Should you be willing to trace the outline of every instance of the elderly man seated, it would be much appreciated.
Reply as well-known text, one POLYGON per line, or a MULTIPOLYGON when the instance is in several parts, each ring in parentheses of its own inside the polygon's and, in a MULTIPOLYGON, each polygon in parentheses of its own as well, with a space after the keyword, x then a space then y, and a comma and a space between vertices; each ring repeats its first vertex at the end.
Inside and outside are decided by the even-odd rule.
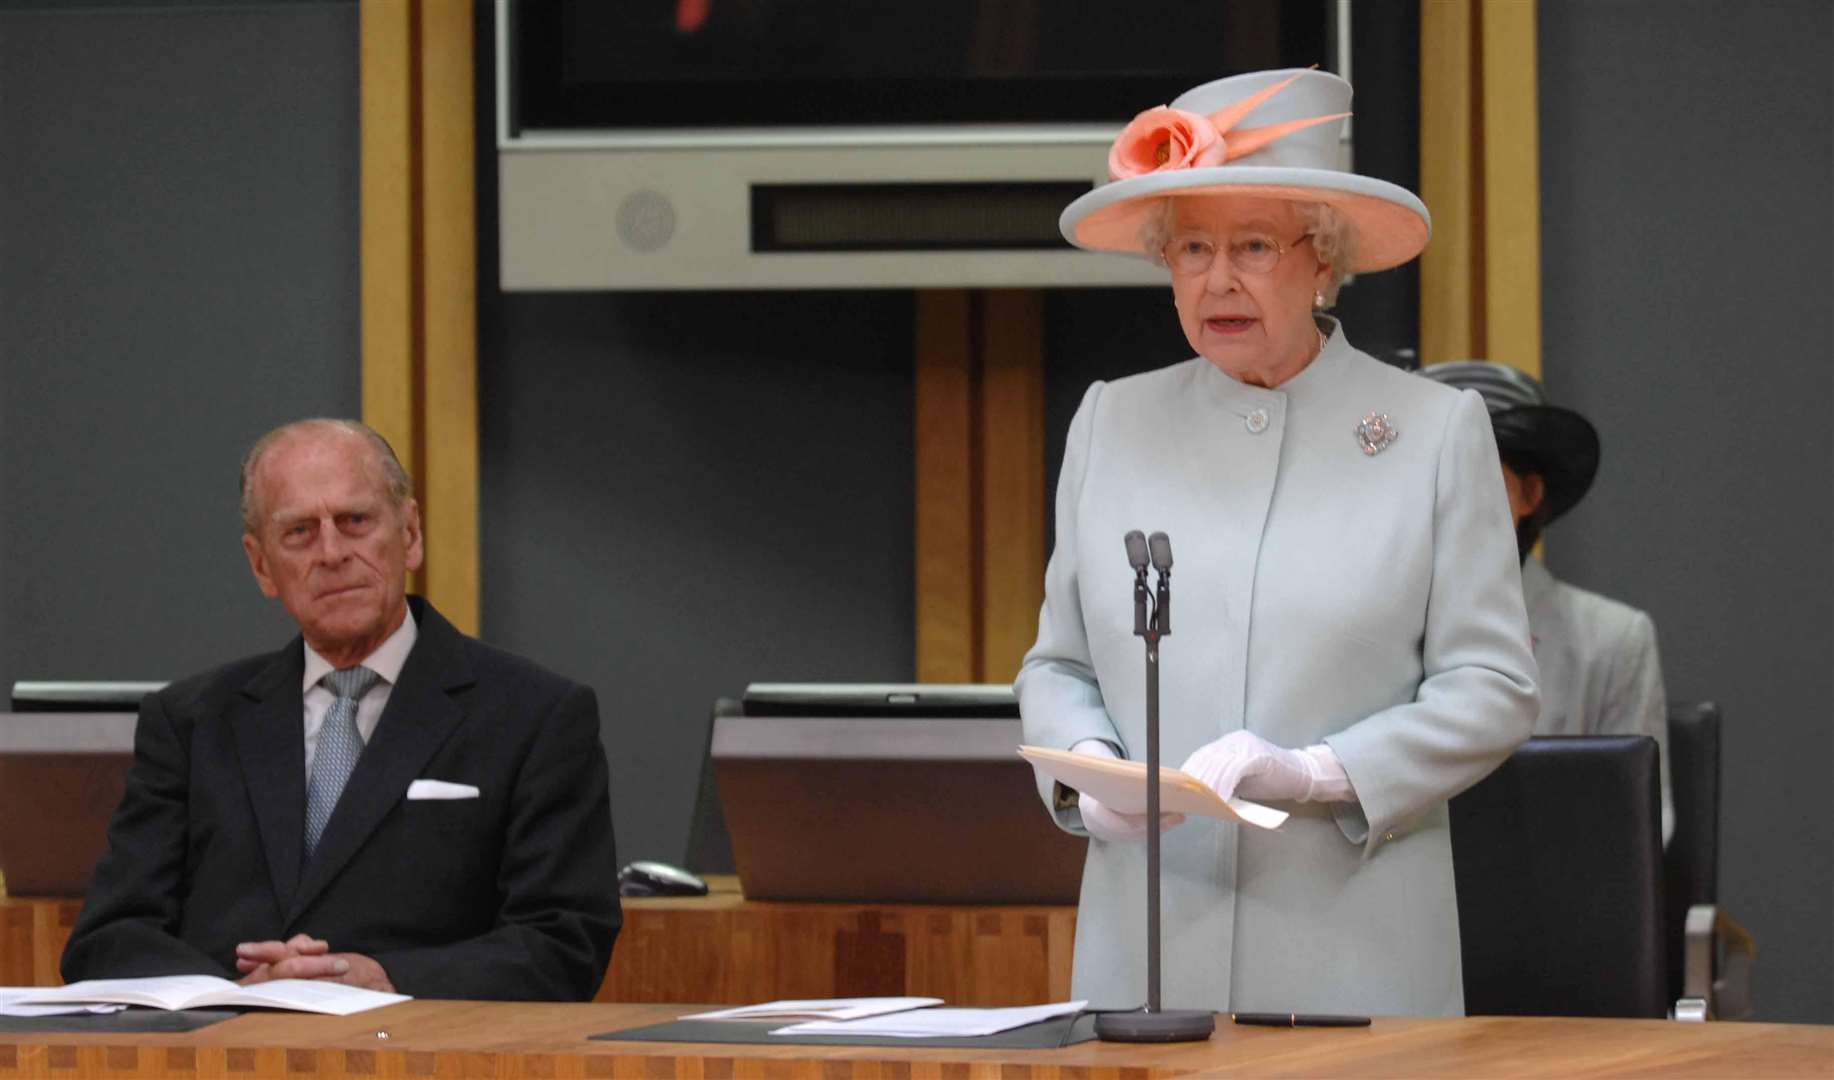
POLYGON ((385 439, 355 421, 307 420, 272 431, 250 450, 242 470, 243 547, 261 592, 279 600, 301 631, 287 646, 176 682, 142 702, 127 790, 61 966, 66 979, 203 973, 243 979, 310 978, 441 998, 589 1000, 603 978, 620 922, 607 770, 593 691, 463 635, 424 600, 406 595, 407 574, 423 561, 421 520, 409 479, 385 439))

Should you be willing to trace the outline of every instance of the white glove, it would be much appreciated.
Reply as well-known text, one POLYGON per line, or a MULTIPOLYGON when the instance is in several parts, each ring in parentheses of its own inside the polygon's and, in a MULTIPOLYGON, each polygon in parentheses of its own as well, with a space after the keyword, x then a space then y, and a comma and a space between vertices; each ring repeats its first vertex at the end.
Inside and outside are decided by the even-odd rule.
MULTIPOLYGON (((1093 838, 1108 842, 1141 842, 1146 839, 1148 817, 1143 814, 1126 814, 1108 808, 1086 793, 1078 793, 1078 806, 1084 828, 1093 838)), ((1119 757, 1105 740, 1091 738, 1081 740, 1071 747, 1072 752, 1113 759, 1119 757)), ((1160 827, 1162 832, 1182 823, 1185 818, 1180 813, 1161 814, 1160 827)))
POLYGON ((1332 801, 1355 801, 1355 795, 1341 762, 1328 746, 1320 745, 1300 750, 1283 748, 1244 730, 1230 733, 1195 750, 1180 768, 1207 785, 1224 801, 1237 796, 1257 800, 1332 801))

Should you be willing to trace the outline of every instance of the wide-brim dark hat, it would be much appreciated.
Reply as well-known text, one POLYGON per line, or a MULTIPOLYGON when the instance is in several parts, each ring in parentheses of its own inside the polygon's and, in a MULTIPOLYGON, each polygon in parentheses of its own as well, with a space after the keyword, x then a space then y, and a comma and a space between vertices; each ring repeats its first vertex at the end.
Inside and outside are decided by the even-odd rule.
POLYGON ((1600 464, 1601 448, 1596 428, 1577 412, 1549 404, 1545 390, 1536 379, 1508 365, 1479 359, 1429 365, 1421 369, 1421 374, 1455 388, 1476 390, 1485 401, 1501 455, 1520 471, 1537 472, 1543 479, 1548 523, 1560 517, 1582 500, 1593 482, 1600 464))

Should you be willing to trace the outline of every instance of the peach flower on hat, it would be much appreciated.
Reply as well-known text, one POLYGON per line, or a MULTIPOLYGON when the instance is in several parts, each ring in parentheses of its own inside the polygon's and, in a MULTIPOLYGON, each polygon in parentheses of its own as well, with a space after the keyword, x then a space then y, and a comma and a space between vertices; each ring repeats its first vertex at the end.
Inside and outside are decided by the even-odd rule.
POLYGON ((1210 120, 1202 115, 1166 106, 1158 106, 1142 112, 1127 125, 1113 143, 1108 160, 1109 173, 1114 180, 1143 175, 1166 169, 1181 169, 1221 165, 1226 159, 1226 144, 1210 120))
POLYGON ((1349 272, 1370 272, 1402 264, 1418 255, 1431 235, 1430 215, 1418 196, 1391 182, 1347 171, 1343 163, 1337 122, 1349 114, 1352 87, 1340 77, 1313 69, 1287 69, 1230 76, 1195 87, 1167 104, 1148 109, 1124 127, 1107 156, 1112 179, 1075 199, 1060 216, 1060 230, 1071 243, 1084 249, 1158 258, 1140 244, 1169 198, 1242 196, 1324 204, 1348 218, 1357 238, 1353 260, 1342 268, 1349 272))

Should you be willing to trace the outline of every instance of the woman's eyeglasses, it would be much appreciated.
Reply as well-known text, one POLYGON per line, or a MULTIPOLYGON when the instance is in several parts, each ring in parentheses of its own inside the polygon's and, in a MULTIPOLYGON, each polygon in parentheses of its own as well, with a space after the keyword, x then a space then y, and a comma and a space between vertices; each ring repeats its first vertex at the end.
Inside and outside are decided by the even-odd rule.
MULTIPOLYGON (((1271 272, 1285 253, 1311 238, 1309 232, 1284 246, 1268 234, 1244 233, 1230 239, 1227 248, 1230 263, 1239 272, 1256 275, 1271 272)), ((1216 242, 1205 234, 1191 233, 1174 235, 1161 250, 1162 261, 1176 273, 1183 275, 1205 274, 1213 265, 1217 252, 1216 242)))

